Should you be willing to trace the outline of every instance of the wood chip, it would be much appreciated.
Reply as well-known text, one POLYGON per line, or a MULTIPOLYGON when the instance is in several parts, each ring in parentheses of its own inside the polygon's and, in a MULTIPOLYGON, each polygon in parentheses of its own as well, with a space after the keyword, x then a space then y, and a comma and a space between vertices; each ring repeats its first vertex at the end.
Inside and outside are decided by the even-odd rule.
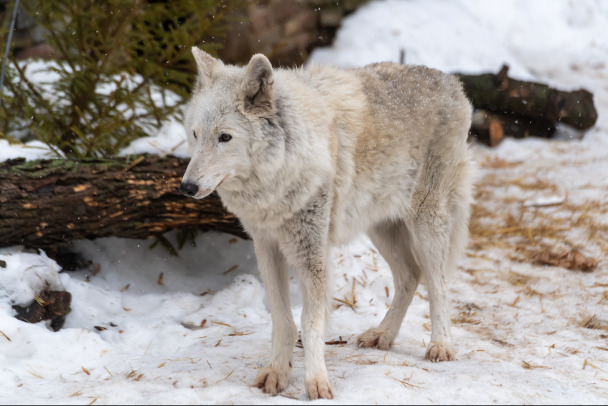
POLYGON ((538 264, 555 266, 565 268, 571 270, 579 270, 585 272, 591 272, 597 267, 598 263, 596 259, 583 255, 578 249, 574 249, 567 251, 556 252, 549 249, 548 247, 533 254, 532 258, 535 263, 538 264))
POLYGON ((335 340, 327 341, 324 343, 327 345, 341 345, 349 343, 345 340, 342 340, 341 336, 339 340, 335 340))
POLYGON ((238 265, 233 265, 221 274, 225 275, 233 271, 238 268, 238 265))
POLYGON ((200 324, 196 324, 192 322, 182 322, 181 325, 186 328, 194 331, 202 329, 205 327, 207 321, 205 318, 200 324))

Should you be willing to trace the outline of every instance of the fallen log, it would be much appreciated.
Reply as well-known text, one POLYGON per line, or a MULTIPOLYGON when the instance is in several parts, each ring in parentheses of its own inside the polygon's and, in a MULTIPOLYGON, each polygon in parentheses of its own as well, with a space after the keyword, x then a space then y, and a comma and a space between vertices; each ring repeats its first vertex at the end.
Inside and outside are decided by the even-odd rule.
POLYGON ((178 188, 188 160, 178 158, 141 155, 127 158, 70 160, 48 160, 26 161, 21 158, 0 163, 0 247, 19 245, 37 248, 49 248, 65 245, 76 239, 92 239, 111 236, 126 238, 145 239, 155 237, 173 229, 190 228, 227 232, 243 238, 248 238, 238 219, 224 208, 218 196, 213 194, 202 200, 189 199, 179 193, 178 188))
POLYGON ((498 74, 489 74, 473 75, 457 74, 463 84, 466 93, 475 108, 515 118, 526 118, 536 121, 541 125, 560 123, 566 124, 582 130, 592 127, 597 120, 598 115, 593 102, 593 94, 583 89, 572 91, 562 91, 540 83, 516 80, 507 76, 508 66, 504 64, 498 74))
POLYGON ((535 120, 525 117, 500 114, 494 113, 484 110, 476 110, 473 115, 470 133, 480 142, 485 143, 492 147, 497 145, 507 136, 518 138, 525 138, 532 136, 547 138, 551 137, 556 131, 555 124, 546 120, 535 120))

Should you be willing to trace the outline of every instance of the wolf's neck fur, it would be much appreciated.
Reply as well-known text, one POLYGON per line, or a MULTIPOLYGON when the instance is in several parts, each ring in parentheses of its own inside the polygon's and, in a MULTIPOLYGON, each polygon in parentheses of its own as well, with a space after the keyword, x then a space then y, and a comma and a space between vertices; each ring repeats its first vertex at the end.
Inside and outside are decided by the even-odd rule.
POLYGON ((307 122, 300 118, 308 116, 299 110, 310 107, 301 102, 302 93, 310 94, 315 91, 290 73, 289 79, 283 78, 282 72, 278 69, 275 81, 275 99, 277 112, 266 125, 264 131, 266 137, 272 137, 273 141, 266 145, 264 151, 259 151, 251 156, 254 170, 248 178, 218 188, 218 192, 227 208, 238 216, 246 226, 261 228, 276 228, 304 207, 307 202, 317 193, 324 184, 331 183, 332 164, 329 145, 329 134, 321 129, 327 128, 327 123, 319 123, 321 117, 307 122), (319 159, 310 159, 311 156, 319 159))

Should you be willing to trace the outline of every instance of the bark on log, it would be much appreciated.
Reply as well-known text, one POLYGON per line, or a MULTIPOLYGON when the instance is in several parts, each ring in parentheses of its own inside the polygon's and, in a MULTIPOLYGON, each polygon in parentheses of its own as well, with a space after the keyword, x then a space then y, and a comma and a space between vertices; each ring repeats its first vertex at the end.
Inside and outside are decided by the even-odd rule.
POLYGON ((28 247, 43 248, 63 245, 77 239, 91 239, 110 236, 141 239, 150 238, 177 228, 194 228, 227 232, 244 238, 248 238, 238 219, 224 208, 218 196, 213 194, 202 200, 187 198, 179 193, 178 187, 187 165, 187 160, 172 157, 142 156, 129 158, 70 160, 40 160, 27 162, 21 158, 0 163, 0 246, 23 245, 28 247))
POLYGON ((498 74, 489 74, 473 75, 457 74, 464 86, 465 91, 475 108, 514 117, 526 117, 538 122, 542 127, 556 123, 563 123, 579 129, 587 129, 593 126, 597 119, 597 112, 594 105, 592 93, 582 89, 568 92, 555 89, 540 83, 516 80, 507 76, 508 66, 504 65, 498 74))

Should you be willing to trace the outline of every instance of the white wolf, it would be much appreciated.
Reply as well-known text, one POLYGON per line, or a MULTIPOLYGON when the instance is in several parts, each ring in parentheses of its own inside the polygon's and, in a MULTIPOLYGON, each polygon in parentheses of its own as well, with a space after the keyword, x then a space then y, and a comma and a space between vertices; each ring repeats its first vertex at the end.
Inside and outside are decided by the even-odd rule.
POLYGON ((297 330, 291 312, 288 290, 288 265, 295 270, 303 293, 302 338, 305 354, 305 388, 310 399, 333 397, 324 358, 324 331, 328 308, 328 247, 345 243, 362 232, 367 233, 392 270, 396 292, 391 307, 378 327, 369 329, 357 338, 360 346, 388 349, 396 337, 422 275, 428 288, 433 333, 425 357, 435 362, 455 359, 450 340, 448 276, 465 247, 472 196, 472 163, 466 142, 472 110, 457 78, 426 67, 381 63, 350 70, 316 66, 300 69, 273 69, 266 56, 255 54, 246 67, 229 66, 196 48, 192 49, 198 68, 197 83, 184 119, 192 156, 179 190, 199 200, 216 189, 226 207, 237 215, 253 240, 273 322, 271 359, 256 378, 256 386, 274 395, 287 387, 297 330))

